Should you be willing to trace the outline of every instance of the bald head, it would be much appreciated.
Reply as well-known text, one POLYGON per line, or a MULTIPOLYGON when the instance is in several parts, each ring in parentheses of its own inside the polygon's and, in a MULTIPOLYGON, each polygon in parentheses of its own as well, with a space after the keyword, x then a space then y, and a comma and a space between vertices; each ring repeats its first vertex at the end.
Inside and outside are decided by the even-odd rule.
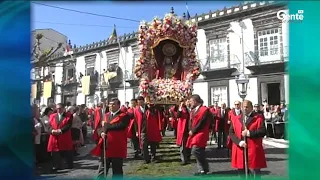
POLYGON ((243 103, 243 108, 246 115, 250 114, 253 110, 253 107, 252 102, 248 100, 244 100, 243 103))

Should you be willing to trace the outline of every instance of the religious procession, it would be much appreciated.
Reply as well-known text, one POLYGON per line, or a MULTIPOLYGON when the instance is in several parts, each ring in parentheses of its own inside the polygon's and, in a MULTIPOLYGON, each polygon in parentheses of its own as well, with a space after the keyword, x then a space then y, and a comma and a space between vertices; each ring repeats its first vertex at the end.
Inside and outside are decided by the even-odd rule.
MULTIPOLYGON (((144 174, 139 174, 145 167, 156 171, 167 166, 173 171, 180 171, 184 168, 193 171, 195 176, 221 175, 228 175, 234 170, 239 177, 260 179, 263 174, 263 169, 268 168, 265 138, 272 138, 280 140, 286 138, 284 122, 288 121, 287 109, 284 103, 277 105, 269 105, 266 101, 262 104, 254 104, 250 99, 246 99, 248 81, 243 71, 236 80, 238 87, 238 95, 241 99, 235 101, 232 107, 227 107, 225 103, 220 104, 216 102, 211 106, 205 106, 202 95, 193 93, 193 83, 201 73, 201 66, 196 55, 197 31, 197 23, 177 16, 173 13, 168 13, 163 19, 155 18, 150 22, 142 22, 139 27, 138 34, 140 57, 136 62, 134 72, 139 81, 139 96, 128 102, 121 102, 119 98, 113 98, 106 102, 101 102, 92 107, 59 103, 41 107, 34 104, 32 108, 34 127, 33 135, 35 147, 36 167, 40 166, 42 162, 50 162, 50 174, 56 174, 63 170, 72 171, 78 168, 74 163, 76 159, 81 162, 85 157, 79 157, 81 149, 92 144, 89 153, 90 158, 98 164, 94 177, 101 179, 109 177, 120 178, 135 176, 153 176, 151 172, 144 174), (226 163, 230 170, 226 172, 218 172, 220 161, 226 163), (141 169, 137 169, 133 172, 128 172, 127 167, 141 162, 141 169), (218 160, 209 163, 209 154, 214 154, 218 160), (170 152, 176 153, 178 158, 170 160, 170 152), (167 162, 180 164, 176 166, 169 166, 167 162)), ((163 170, 164 176, 170 170, 163 170)), ((84 167, 81 171, 89 170, 84 167)), ((271 161, 272 167, 276 167, 273 163, 271 161)), ((35 170, 37 175, 41 175, 35 170)))

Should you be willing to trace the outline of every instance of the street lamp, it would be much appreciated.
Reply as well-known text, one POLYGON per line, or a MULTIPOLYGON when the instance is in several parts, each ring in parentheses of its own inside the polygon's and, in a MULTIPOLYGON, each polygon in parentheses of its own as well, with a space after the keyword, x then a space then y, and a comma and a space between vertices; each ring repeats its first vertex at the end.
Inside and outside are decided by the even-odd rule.
MULTIPOLYGON (((240 97, 242 100, 242 115, 243 125, 245 128, 246 129, 245 117, 245 113, 243 104, 244 100, 247 95, 247 89, 249 81, 249 80, 246 75, 242 72, 236 80, 237 85, 238 89, 238 93, 240 97)), ((245 168, 245 174, 247 180, 248 178, 248 160, 247 153, 247 149, 245 146, 244 150, 244 154, 245 168)), ((247 144, 247 139, 245 135, 244 140, 247 144)))
POLYGON ((239 76, 239 77, 236 78, 237 87, 238 89, 238 93, 240 97, 242 100, 243 102, 244 100, 247 95, 247 89, 249 81, 249 80, 246 75, 242 72, 239 76))

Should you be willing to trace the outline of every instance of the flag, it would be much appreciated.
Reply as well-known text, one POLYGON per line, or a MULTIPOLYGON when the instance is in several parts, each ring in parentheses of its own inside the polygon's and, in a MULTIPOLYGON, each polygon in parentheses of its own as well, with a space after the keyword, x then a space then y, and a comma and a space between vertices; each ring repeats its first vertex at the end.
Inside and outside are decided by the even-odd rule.
POLYGON ((33 99, 36 99, 37 95, 37 83, 33 84, 32 83, 31 90, 31 95, 33 99))
POLYGON ((116 40, 117 38, 116 25, 114 25, 113 31, 108 40, 111 41, 112 40, 116 40))
POLYGON ((82 78, 82 94, 87 95, 91 94, 90 93, 90 76, 85 76, 83 77, 82 78))
POLYGON ((52 82, 50 81, 46 82, 44 82, 44 91, 43 89, 44 93, 43 91, 43 97, 47 99, 51 97, 52 95, 52 82))
POLYGON ((72 58, 73 53, 72 49, 71 44, 70 45, 67 41, 66 44, 64 56, 66 56, 70 55, 72 58))
POLYGON ((187 1, 186 4, 186 10, 187 10, 186 14, 186 18, 188 21, 191 17, 188 9, 187 1))

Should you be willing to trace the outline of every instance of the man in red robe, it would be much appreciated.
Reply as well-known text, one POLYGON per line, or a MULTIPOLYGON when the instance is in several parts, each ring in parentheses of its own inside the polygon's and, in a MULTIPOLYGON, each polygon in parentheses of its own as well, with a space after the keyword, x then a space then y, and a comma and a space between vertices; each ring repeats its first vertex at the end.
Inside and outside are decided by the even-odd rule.
MULTIPOLYGON (((241 105, 240 101, 235 101, 234 104, 234 108, 229 111, 228 115, 228 119, 227 124, 229 127, 230 130, 231 123, 232 121, 236 121, 241 120, 242 116, 241 105)), ((229 135, 228 134, 227 143, 227 147, 228 149, 232 149, 232 144, 233 144, 231 139, 229 135)))
MULTIPOLYGON (((133 146, 135 155, 134 158, 136 159, 140 158, 140 155, 141 151, 139 145, 139 140, 137 132, 137 123, 134 117, 132 115, 130 121, 128 128, 128 138, 130 138, 133 146)), ((137 105, 137 99, 132 99, 131 102, 131 107, 128 107, 128 111, 127 109, 128 114, 132 114, 135 112, 133 112, 137 105)))
POLYGON ((94 118, 93 126, 93 130, 92 137, 95 142, 98 142, 99 140, 99 136, 97 132, 97 130, 99 126, 99 125, 103 119, 103 104, 101 103, 102 104, 98 104, 96 108, 95 108, 93 112, 94 112, 93 120, 94 118))
POLYGON ((182 101, 179 107, 177 114, 177 136, 176 143, 179 147, 180 145, 180 151, 181 165, 186 165, 190 162, 191 150, 190 148, 186 147, 186 144, 188 137, 190 122, 190 116, 189 111, 187 107, 183 101, 182 101))
POLYGON ((247 152, 247 161, 249 173, 253 175, 254 178, 259 178, 261 173, 260 169, 267 167, 264 149, 263 148, 263 138, 266 134, 266 128, 264 123, 264 119, 262 115, 253 111, 253 106, 251 101, 245 100, 243 103, 244 118, 240 118, 232 120, 229 135, 232 140, 233 144, 232 145, 232 149, 231 166, 239 170, 239 173, 243 175, 245 173, 244 169, 245 169, 244 153, 247 152), (243 150, 246 149, 246 151, 243 150))
POLYGON ((52 153, 53 166, 52 170, 55 171, 61 169, 61 157, 65 157, 68 166, 68 170, 73 168, 73 145, 71 131, 72 122, 73 116, 71 113, 67 113, 65 112, 65 108, 63 104, 60 103, 56 105, 56 107, 57 113, 55 113, 50 116, 49 123, 48 132, 50 132, 50 135, 48 143, 47 151, 52 153))
POLYGON ((169 110, 169 119, 171 126, 173 128, 175 139, 177 136, 177 115, 178 107, 177 105, 173 105, 169 110))
POLYGON ((100 138, 98 143, 96 147, 90 153, 95 156, 100 156, 102 159, 98 177, 104 177, 104 167, 107 173, 111 164, 113 176, 119 178, 123 177, 123 159, 127 157, 127 129, 130 119, 126 112, 121 111, 120 102, 117 98, 114 98, 110 101, 109 106, 110 112, 104 115, 104 120, 101 122, 97 131, 101 138, 100 138), (103 141, 105 141, 106 148, 105 151, 105 155, 103 152, 103 141), (106 158, 106 164, 104 164, 104 158, 106 158))
POLYGON ((203 100, 201 99, 199 95, 193 94, 190 99, 190 103, 192 110, 190 114, 191 123, 188 140, 187 141, 187 147, 192 149, 191 150, 192 154, 194 155, 197 162, 197 166, 198 172, 195 173, 195 175, 204 175, 208 173, 209 171, 209 165, 207 160, 206 157, 205 149, 207 145, 207 141, 209 140, 210 124, 212 122, 209 110, 208 108, 202 105, 203 104, 203 100))
POLYGON ((217 112, 215 127, 216 132, 218 132, 217 139, 218 149, 222 148, 220 147, 226 148, 227 140, 227 135, 229 131, 230 126, 228 123, 228 114, 230 110, 231 109, 227 108, 225 103, 222 103, 217 112))
POLYGON ((212 130, 211 136, 214 136, 210 138, 212 139, 213 137, 214 139, 214 140, 217 144, 217 122, 220 117, 220 113, 219 112, 220 108, 216 102, 214 105, 209 108, 209 109, 211 113, 214 118, 212 126, 213 127, 212 130))
POLYGON ((159 113, 161 113, 152 105, 146 105, 143 97, 141 96, 137 97, 138 102, 138 106, 134 109, 133 114, 133 115, 137 122, 138 135, 140 146, 143 152, 143 157, 145 161, 147 164, 151 162, 156 160, 156 152, 157 146, 162 140, 161 132, 159 126, 160 117, 159 113), (149 147, 150 146, 151 152, 151 156, 150 158, 149 151, 149 147))

